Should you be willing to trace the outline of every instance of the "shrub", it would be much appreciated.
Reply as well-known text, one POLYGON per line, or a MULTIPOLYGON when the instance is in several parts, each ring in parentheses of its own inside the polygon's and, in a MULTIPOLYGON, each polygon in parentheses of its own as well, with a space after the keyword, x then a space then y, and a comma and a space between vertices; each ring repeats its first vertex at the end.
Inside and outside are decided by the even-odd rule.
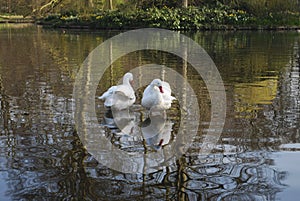
POLYGON ((242 26, 268 26, 268 27, 284 25, 300 25, 299 14, 300 13, 284 11, 286 12, 270 12, 266 15, 262 16, 254 15, 245 10, 239 9, 234 9, 231 7, 220 3, 216 3, 215 6, 208 6, 181 8, 171 8, 166 6, 160 7, 162 8, 153 7, 145 9, 137 9, 122 11, 124 10, 103 10, 95 14, 73 15, 54 15, 46 17, 44 20, 49 22, 55 22, 54 25, 80 25, 89 26, 90 28, 121 29, 149 27, 165 28, 169 29, 184 30, 213 29, 242 26))

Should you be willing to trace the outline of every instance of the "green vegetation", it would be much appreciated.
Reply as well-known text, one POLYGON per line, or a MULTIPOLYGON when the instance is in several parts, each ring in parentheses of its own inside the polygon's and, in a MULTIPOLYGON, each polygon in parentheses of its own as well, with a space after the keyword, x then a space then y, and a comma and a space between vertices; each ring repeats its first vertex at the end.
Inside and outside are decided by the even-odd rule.
MULTIPOLYGON (((179 0, 79 0, 75 1, 67 0, 44 0, 32 7, 31 15, 42 24, 54 27, 89 28, 108 29, 125 29, 145 27, 156 27, 180 30, 211 29, 233 29, 240 28, 246 29, 265 28, 275 28, 282 27, 287 28, 300 27, 300 0, 291 0, 287 1, 281 0, 202 0, 198 1, 194 0, 185 1, 179 0)), ((29 9, 24 9, 22 14, 28 13, 29 9)), ((20 12, 16 7, 15 13, 20 12)))

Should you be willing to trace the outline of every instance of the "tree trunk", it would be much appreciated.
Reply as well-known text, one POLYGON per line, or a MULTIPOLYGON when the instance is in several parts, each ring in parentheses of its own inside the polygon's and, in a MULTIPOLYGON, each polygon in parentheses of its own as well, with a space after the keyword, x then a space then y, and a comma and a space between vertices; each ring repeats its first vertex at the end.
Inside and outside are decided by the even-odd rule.
POLYGON ((7 5, 7 12, 10 13, 11 13, 11 0, 8 0, 7 5))
POLYGON ((186 7, 184 8, 188 7, 188 0, 182 0, 182 3, 183 7, 186 7))
POLYGON ((113 8, 113 1, 112 0, 108 0, 108 6, 109 10, 112 10, 113 8))
POLYGON ((95 7, 94 6, 94 1, 93 0, 89 0, 89 5, 87 5, 91 8, 95 7))
POLYGON ((53 10, 56 6, 60 4, 63 0, 51 0, 50 2, 45 4, 42 6, 41 7, 39 10, 39 11, 41 14, 45 14, 53 10))

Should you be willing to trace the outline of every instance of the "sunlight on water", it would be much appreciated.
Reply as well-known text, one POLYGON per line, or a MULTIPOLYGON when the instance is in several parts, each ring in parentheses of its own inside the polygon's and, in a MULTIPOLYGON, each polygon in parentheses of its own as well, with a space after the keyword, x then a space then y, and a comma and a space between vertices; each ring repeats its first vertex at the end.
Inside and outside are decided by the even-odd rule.
POLYGON ((261 81, 259 81, 251 83, 239 83, 234 86, 234 92, 237 100, 236 103, 235 107, 235 111, 237 114, 237 119, 238 117, 245 118, 251 118, 255 117, 255 114, 257 110, 262 109, 259 105, 270 105, 276 97, 277 88, 277 84, 278 80, 276 79, 269 78, 269 79, 261 81))
MULTIPOLYGON (((199 155, 210 120, 211 105, 208 91, 203 80, 191 66, 175 56, 162 51, 141 51, 133 52, 116 61, 105 73, 98 86, 96 97, 115 84, 127 72, 135 67, 151 63, 168 66, 185 77, 196 92, 201 115, 198 133, 187 153, 171 166, 164 166, 160 170, 150 174, 124 174, 105 167, 85 150, 78 137, 72 116, 72 100, 73 86, 76 74, 87 55, 101 43, 118 32, 99 31, 49 30, 34 26, 0 25, 0 146, 0 200, 37 200, 41 198, 53 200, 59 199, 96 200, 276 200, 294 200, 298 198, 299 180, 298 162, 294 159, 299 157, 299 127, 300 105, 299 94, 300 58, 299 35, 295 32, 211 32, 183 33, 196 41, 205 49, 215 62, 224 81, 227 98, 227 116, 225 126, 217 145, 209 155, 199 155)), ((177 133, 180 126, 180 106, 176 101, 167 113, 168 120, 160 136, 150 136, 146 142, 142 135, 148 131, 144 129, 150 122, 140 104, 143 86, 136 91, 137 101, 131 111, 132 118, 124 123, 124 134, 115 125, 111 114, 104 109, 102 100, 95 100, 98 121, 102 129, 100 133, 106 136, 115 147, 128 152, 155 153, 161 140, 164 150, 177 139, 177 133)), ((157 127, 161 126, 157 120, 157 127)))

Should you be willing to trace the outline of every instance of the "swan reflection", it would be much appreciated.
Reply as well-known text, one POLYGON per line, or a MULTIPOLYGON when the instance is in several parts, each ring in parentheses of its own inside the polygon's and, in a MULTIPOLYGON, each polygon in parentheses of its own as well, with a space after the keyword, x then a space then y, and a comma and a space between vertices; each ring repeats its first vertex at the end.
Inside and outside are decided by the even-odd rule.
POLYGON ((169 144, 171 138, 173 123, 169 120, 166 119, 165 113, 156 113, 155 115, 151 115, 144 120, 140 123, 138 120, 140 114, 132 113, 128 110, 112 110, 110 109, 105 112, 104 117, 104 126, 105 126, 112 130, 116 129, 122 132, 112 132, 114 133, 118 133, 123 135, 127 135, 135 138, 133 139, 140 141, 140 142, 144 141, 146 146, 154 150, 157 150, 161 148, 165 145, 169 144))
POLYGON ((119 129, 121 130, 123 134, 127 134, 129 135, 133 134, 134 129, 137 125, 135 121, 136 119, 135 115, 129 112, 129 110, 113 110, 109 109, 105 112, 104 117, 104 125, 109 128, 112 129, 119 129))
POLYGON ((159 115, 151 115, 146 119, 143 121, 141 127, 142 135, 147 145, 151 147, 156 150, 160 149, 163 146, 169 143, 171 138, 172 129, 173 123, 165 118, 165 115, 160 113, 159 115))

